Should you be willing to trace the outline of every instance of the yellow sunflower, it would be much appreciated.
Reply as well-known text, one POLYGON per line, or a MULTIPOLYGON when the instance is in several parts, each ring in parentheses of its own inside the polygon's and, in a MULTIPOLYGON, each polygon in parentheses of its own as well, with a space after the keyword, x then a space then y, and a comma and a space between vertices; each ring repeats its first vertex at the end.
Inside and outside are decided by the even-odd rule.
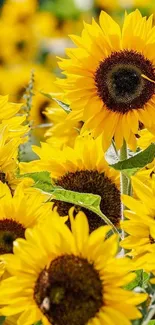
POLYGON ((2 9, 2 18, 6 23, 7 24, 27 24, 33 16, 36 11, 37 7, 37 0, 6 0, 2 9))
POLYGON ((9 271, 13 276, 5 280, 1 284, 0 297, 0 304, 5 306, 0 310, 4 315, 9 316, 21 313, 17 323, 19 325, 33 324, 40 320, 44 325, 55 324, 59 325, 64 324, 69 325, 74 321, 74 325, 85 324, 116 324, 131 325, 130 320, 141 318, 141 312, 135 307, 148 298, 146 294, 141 294, 126 290, 121 287, 131 282, 135 278, 135 274, 131 272, 133 266, 131 261, 127 258, 116 258, 117 251, 118 247, 117 236, 113 235, 109 239, 105 240, 106 235, 110 229, 109 225, 102 227, 95 231, 89 236, 89 229, 87 219, 81 211, 74 220, 71 215, 72 232, 67 226, 61 223, 59 218, 56 222, 51 221, 45 223, 42 228, 39 225, 32 229, 26 229, 26 240, 20 239, 14 243, 14 255, 7 256, 6 263, 9 271))
POLYGON ((24 184, 19 184, 16 189, 13 196, 8 186, 0 181, 0 250, 1 260, 3 254, 12 253, 13 245, 13 241, 17 238, 24 238, 26 228, 30 228, 39 222, 43 222, 46 218, 50 218, 54 215, 51 210, 52 210, 52 203, 46 203, 47 197, 37 190, 33 189, 33 191, 24 191, 24 184))
POLYGON ((132 178, 132 182, 133 190, 136 196, 136 198, 131 197, 123 194, 123 202, 125 206, 130 210, 125 210, 125 217, 128 219, 121 222, 121 227, 129 235, 121 242, 121 246, 126 249, 131 250, 130 254, 134 256, 138 256, 149 251, 154 250, 155 246, 155 208, 154 204, 155 196, 155 177, 147 184, 143 183, 139 178, 134 176, 132 178))
MULTIPOLYGON (((22 173, 45 170, 49 171, 57 186, 70 190, 82 193, 89 193, 101 195, 101 204, 100 206, 103 213, 117 226, 119 225, 119 221, 121 217, 121 206, 119 186, 119 173, 112 168, 109 167, 104 157, 104 153, 102 148, 101 139, 99 138, 95 140, 88 136, 86 137, 77 137, 73 148, 66 146, 63 149, 55 148, 51 145, 46 143, 42 143, 41 147, 33 146, 33 150, 41 159, 28 163, 20 163, 19 165, 22 173)), ((103 224, 103 220, 94 213, 84 209, 85 212, 88 217, 91 231, 103 224)), ((55 201, 58 211, 61 216, 66 216, 71 205, 60 201, 55 201)), ((76 205, 76 211, 79 211, 80 207, 76 205)))
POLYGON ((100 26, 93 20, 91 25, 85 24, 81 37, 75 36, 70 36, 78 48, 67 49, 66 53, 70 59, 61 59, 60 66, 66 76, 66 80, 58 80, 58 84, 63 87, 66 93, 66 97, 71 103, 71 107, 73 111, 78 110, 82 112, 83 116, 82 120, 85 121, 84 129, 91 129, 94 137, 96 137, 102 134, 104 151, 109 147, 112 139, 114 137, 117 149, 121 148, 124 138, 132 150, 136 150, 136 135, 138 132, 139 121, 143 123, 146 128, 151 127, 155 128, 155 112, 154 108, 155 102, 155 97, 154 92, 155 88, 154 79, 155 81, 154 62, 155 64, 154 47, 155 30, 152 26, 152 15, 147 21, 146 17, 143 18, 138 10, 137 10, 125 16, 122 32, 119 26, 109 15, 102 11, 100 15, 100 26))

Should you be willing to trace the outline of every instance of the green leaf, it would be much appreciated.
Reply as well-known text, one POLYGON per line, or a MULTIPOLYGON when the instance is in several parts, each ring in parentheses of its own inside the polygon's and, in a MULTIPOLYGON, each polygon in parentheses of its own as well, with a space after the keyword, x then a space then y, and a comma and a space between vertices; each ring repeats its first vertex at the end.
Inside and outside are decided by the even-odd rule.
POLYGON ((71 110, 68 104, 66 104, 63 102, 55 98, 52 99, 55 101, 68 115, 71 111, 71 110))
POLYGON ((32 178, 34 180, 35 184, 32 186, 34 187, 44 191, 47 192, 51 193, 54 189, 54 184, 53 186, 52 180, 50 176, 50 173, 46 171, 41 172, 29 173, 28 173, 21 176, 20 174, 19 177, 26 178, 24 177, 32 178))
POLYGON ((149 321, 148 325, 155 325, 155 320, 150 320, 152 321, 149 321))
POLYGON ((4 325, 3 324, 6 318, 5 316, 0 316, 0 325, 4 325))
POLYGON ((54 97, 52 97, 56 94, 48 93, 41 92, 41 94, 50 99, 54 101, 68 114, 72 111, 71 110, 68 104, 65 103, 59 100, 54 97))
POLYGON ((88 193, 81 193, 58 188, 55 188, 53 192, 53 195, 55 199, 61 201, 74 204, 75 205, 77 205, 87 209, 95 213, 101 217, 104 221, 106 224, 111 225, 114 231, 118 233, 117 229, 114 226, 108 218, 101 212, 100 207, 101 197, 98 195, 96 195, 88 193))
POLYGON ((140 287, 144 289, 146 288, 149 280, 149 274, 143 271, 143 270, 139 270, 135 272, 137 276, 136 277, 134 280, 135 281, 133 281, 127 285, 125 287, 126 290, 132 290, 137 287, 140 287))
POLYGON ((152 143, 148 148, 143 151, 140 152, 134 156, 128 159, 121 161, 118 162, 118 163, 110 165, 112 167, 117 170, 121 170, 121 171, 134 169, 134 171, 137 169, 145 167, 148 164, 152 162, 155 156, 155 144, 152 143))
POLYGON ((118 233, 117 229, 115 227, 107 217, 101 212, 100 207, 101 197, 98 195, 96 195, 88 193, 81 193, 63 189, 63 188, 56 186, 55 186, 50 177, 50 173, 46 171, 46 172, 29 173, 27 174, 22 175, 22 177, 28 177, 32 178, 35 182, 36 183, 32 186, 41 190, 45 193, 49 195, 51 195, 51 200, 53 199, 73 204, 73 205, 77 205, 87 209, 95 213, 101 217, 104 221, 107 224, 112 226, 113 231, 118 233))

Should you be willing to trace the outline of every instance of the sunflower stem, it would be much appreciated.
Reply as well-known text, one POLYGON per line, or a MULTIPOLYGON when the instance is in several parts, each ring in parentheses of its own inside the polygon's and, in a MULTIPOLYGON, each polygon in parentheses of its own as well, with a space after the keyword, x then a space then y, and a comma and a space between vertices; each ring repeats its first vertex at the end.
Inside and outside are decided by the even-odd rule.
MULTIPOLYGON (((128 186, 129 184, 128 179, 123 173, 122 171, 121 173, 121 194, 128 194, 128 186)), ((124 139, 123 145, 120 151, 120 161, 124 160, 128 158, 127 145, 124 139)), ((124 208, 125 208, 123 204, 122 203, 122 207, 121 220, 124 220, 124 208)), ((125 234, 123 230, 122 231, 122 240, 125 236, 125 234)))
MULTIPOLYGON (((128 194, 128 179, 123 173, 122 171, 121 173, 121 194, 128 194)), ((120 151, 120 161, 125 160, 128 158, 127 147, 126 143, 124 140, 123 145, 120 151)))

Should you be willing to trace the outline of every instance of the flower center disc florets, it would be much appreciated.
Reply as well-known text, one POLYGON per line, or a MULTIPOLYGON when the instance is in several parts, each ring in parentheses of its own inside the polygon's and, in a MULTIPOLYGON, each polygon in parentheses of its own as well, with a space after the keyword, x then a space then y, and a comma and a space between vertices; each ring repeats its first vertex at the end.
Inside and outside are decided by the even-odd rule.
MULTIPOLYGON (((66 189, 82 193, 89 193, 96 194, 101 196, 101 201, 100 206, 101 210, 116 226, 119 225, 119 221, 121 217, 121 208, 120 193, 118 189, 111 179, 107 177, 104 173, 100 173, 96 170, 82 170, 74 172, 75 173, 70 172, 66 174, 56 181, 56 185, 60 186, 66 189)), ((97 215, 91 211, 77 206, 75 208, 75 214, 81 209, 85 212, 88 218, 90 231, 91 232, 104 224, 103 220, 97 215)), ((64 216, 68 214, 68 210, 73 206, 68 203, 63 202, 59 201, 55 201, 55 205, 57 206, 58 212, 60 216, 64 216)))
POLYGON ((102 283, 98 274, 93 265, 89 263, 86 259, 72 255, 63 255, 52 261, 48 269, 44 269, 41 273, 36 283, 34 293, 34 299, 39 307, 46 316, 51 324, 56 325, 85 325, 92 318, 96 316, 103 304, 102 283))
POLYGON ((24 238, 25 233, 25 229, 21 224, 16 221, 12 219, 2 219, 4 220, 0 220, 0 254, 14 253, 13 252, 13 241, 17 239, 18 238, 24 238))
POLYGON ((150 99, 153 96, 155 88, 155 84, 141 76, 144 75, 150 79, 155 81, 155 71, 152 63, 141 54, 133 51, 123 50, 125 51, 115 52, 113 53, 103 61, 100 64, 95 74, 95 82, 97 87, 97 91, 99 96, 102 100, 108 109, 114 112, 118 112, 124 114, 134 109, 142 109, 144 106, 150 99))

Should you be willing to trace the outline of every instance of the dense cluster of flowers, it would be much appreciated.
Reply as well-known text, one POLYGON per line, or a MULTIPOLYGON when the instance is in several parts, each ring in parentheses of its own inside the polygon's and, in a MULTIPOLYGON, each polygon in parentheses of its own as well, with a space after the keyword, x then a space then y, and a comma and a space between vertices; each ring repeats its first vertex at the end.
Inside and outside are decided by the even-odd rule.
MULTIPOLYGON (((121 10, 119 1, 94 1, 92 7, 94 13, 99 20, 92 19, 91 23, 85 22, 81 35, 70 35, 74 45, 67 39, 67 33, 75 32, 79 34, 83 17, 90 18, 92 10, 75 11, 75 7, 66 7, 68 18, 62 18, 61 5, 48 1, 43 6, 43 1, 31 0, 8 0, 2 5, 0 17, 0 182, 0 325, 155 325, 155 134, 155 29, 153 15, 146 17, 137 9, 125 15, 122 27, 112 17, 121 10), (62 76, 56 64, 53 48, 55 41, 57 46, 61 36, 70 46, 58 61, 62 76), (77 15, 77 19, 70 18, 77 15)), ((143 1, 126 1, 126 7, 133 8, 137 6, 149 11, 153 10, 153 2, 143 5, 143 1)))

